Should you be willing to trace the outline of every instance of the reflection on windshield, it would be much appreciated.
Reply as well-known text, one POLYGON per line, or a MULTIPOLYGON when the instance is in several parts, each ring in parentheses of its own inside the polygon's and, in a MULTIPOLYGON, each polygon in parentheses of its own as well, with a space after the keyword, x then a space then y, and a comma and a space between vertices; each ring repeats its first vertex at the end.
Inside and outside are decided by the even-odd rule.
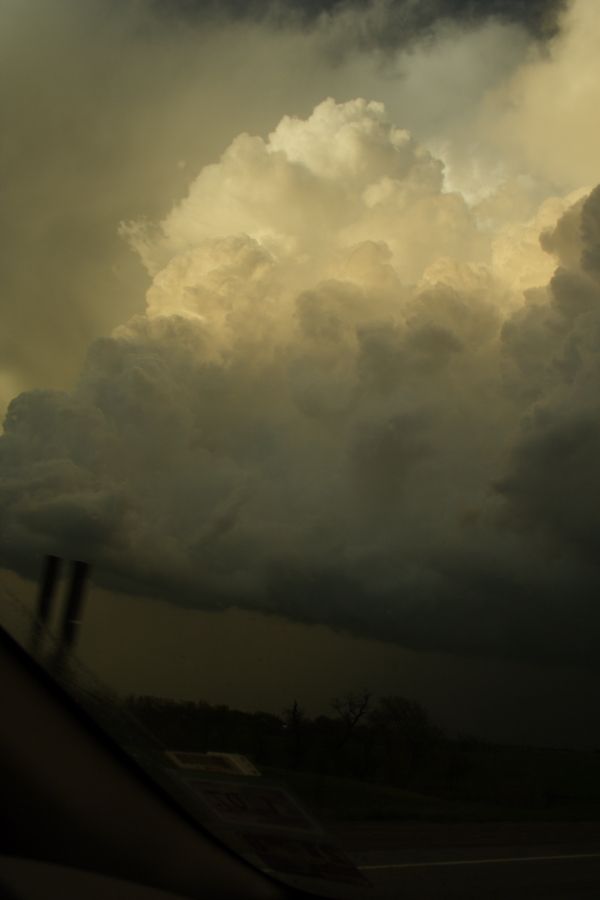
POLYGON ((262 870, 296 885, 342 897, 361 890, 361 873, 376 881, 390 869, 417 864, 422 854, 444 856, 455 841, 470 847, 475 857, 496 852, 497 842, 518 840, 521 856, 527 849, 572 840, 581 858, 595 858, 600 789, 600 757, 593 751, 500 744, 465 735, 454 737, 443 730, 418 701, 399 695, 380 696, 365 688, 330 697, 323 711, 311 713, 297 697, 279 711, 252 710, 210 700, 210 685, 205 686, 206 699, 189 700, 111 690, 80 659, 76 638, 85 649, 86 613, 93 608, 96 591, 85 582, 87 567, 63 565, 63 579, 59 578, 60 561, 47 559, 37 593, 25 598, 6 588, 3 623, 97 723, 202 825, 262 870), (379 863, 390 856, 393 841, 401 841, 402 863, 379 863), (339 840, 346 846, 349 856, 339 851, 339 840), (72 626, 73 608, 81 618, 72 626), (303 843, 299 859, 295 842, 303 843))

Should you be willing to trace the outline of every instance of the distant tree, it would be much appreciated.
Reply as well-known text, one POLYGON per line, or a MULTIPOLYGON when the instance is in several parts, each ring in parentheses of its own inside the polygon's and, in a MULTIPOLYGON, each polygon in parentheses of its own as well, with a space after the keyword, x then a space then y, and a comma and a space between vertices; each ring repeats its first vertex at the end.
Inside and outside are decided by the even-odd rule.
POLYGON ((372 698, 372 693, 365 688, 362 692, 358 693, 349 692, 332 700, 330 705, 334 711, 341 726, 337 747, 339 751, 346 745, 355 732, 359 723, 368 713, 372 698))
POLYGON ((267 765, 273 765, 277 760, 277 753, 285 732, 283 719, 269 712, 258 711, 250 716, 251 737, 252 739, 251 754, 255 761, 267 765))
POLYGON ((292 705, 283 711, 283 719, 285 727, 293 730, 298 728, 307 721, 307 717, 305 711, 300 705, 297 699, 294 699, 292 705))
POLYGON ((380 734, 386 753, 388 779, 394 781, 402 780, 404 762, 404 775, 417 768, 432 749, 442 738, 442 731, 433 724, 426 710, 417 702, 401 696, 387 696, 380 699, 376 707, 369 715, 370 724, 380 734))
POLYGON ((288 745, 291 764, 293 768, 298 768, 304 758, 306 751, 308 716, 295 698, 292 705, 283 711, 283 720, 288 738, 288 745))

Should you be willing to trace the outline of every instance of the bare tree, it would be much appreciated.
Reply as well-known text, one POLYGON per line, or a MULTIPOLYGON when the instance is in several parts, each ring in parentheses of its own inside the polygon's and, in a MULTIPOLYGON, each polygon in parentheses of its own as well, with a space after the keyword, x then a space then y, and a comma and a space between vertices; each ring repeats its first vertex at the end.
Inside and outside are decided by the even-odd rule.
POLYGON ((332 700, 330 705, 336 714, 343 727, 338 744, 338 749, 342 748, 352 736, 359 723, 366 715, 369 710, 372 698, 372 694, 368 689, 364 689, 359 693, 349 692, 332 700))
POLYGON ((403 753, 408 757, 408 764, 411 769, 420 764, 423 759, 440 740, 442 736, 441 730, 433 724, 427 712, 418 702, 399 696, 388 696, 380 699, 376 707, 370 714, 369 719, 371 724, 382 737, 385 745, 388 759, 388 775, 395 772, 397 764, 403 753))

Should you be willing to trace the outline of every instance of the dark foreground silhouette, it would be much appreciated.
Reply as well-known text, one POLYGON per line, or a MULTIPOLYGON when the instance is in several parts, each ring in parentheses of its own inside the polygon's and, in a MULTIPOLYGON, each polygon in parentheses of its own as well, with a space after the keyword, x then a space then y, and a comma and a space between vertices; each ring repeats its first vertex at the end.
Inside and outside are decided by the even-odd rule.
POLYGON ((600 821, 600 752, 492 745, 472 738, 451 739, 444 735, 418 703, 401 697, 373 698, 365 691, 359 695, 348 694, 331 702, 332 714, 310 718, 296 700, 280 715, 260 711, 251 713, 203 702, 181 702, 155 697, 130 697, 124 702, 127 708, 168 750, 215 751, 246 754, 265 775, 284 780, 320 816, 332 822, 483 822, 600 821))

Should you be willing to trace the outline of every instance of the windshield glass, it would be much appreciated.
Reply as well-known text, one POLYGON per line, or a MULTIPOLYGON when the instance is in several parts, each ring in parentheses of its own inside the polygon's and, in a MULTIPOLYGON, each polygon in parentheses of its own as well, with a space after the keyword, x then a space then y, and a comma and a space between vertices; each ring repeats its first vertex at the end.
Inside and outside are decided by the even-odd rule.
MULTIPOLYGON (((265 869, 331 884, 340 897, 368 879, 385 890, 416 890, 446 864, 505 859, 576 859, 600 886, 600 726, 593 712, 600 687, 598 590, 600 415, 600 130, 600 11, 594 0, 496 0, 255 2, 6 0, 0 10, 0 90, 3 98, 0 343, 0 580, 3 623, 59 681, 89 685, 152 746, 121 738, 154 772, 193 789, 225 834, 252 834, 250 856, 265 869), (293 829, 332 842, 299 861, 293 829)), ((529 878, 578 880, 583 870, 539 868, 529 878)))

